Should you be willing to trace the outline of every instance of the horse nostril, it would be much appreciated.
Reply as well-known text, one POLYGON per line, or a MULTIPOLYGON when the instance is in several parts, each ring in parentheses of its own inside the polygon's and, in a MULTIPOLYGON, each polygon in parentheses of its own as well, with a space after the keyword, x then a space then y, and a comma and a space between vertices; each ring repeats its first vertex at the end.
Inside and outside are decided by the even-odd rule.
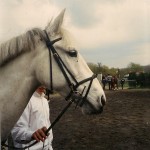
POLYGON ((101 102, 103 106, 104 106, 106 102, 105 103, 105 99, 103 95, 101 98, 101 102))

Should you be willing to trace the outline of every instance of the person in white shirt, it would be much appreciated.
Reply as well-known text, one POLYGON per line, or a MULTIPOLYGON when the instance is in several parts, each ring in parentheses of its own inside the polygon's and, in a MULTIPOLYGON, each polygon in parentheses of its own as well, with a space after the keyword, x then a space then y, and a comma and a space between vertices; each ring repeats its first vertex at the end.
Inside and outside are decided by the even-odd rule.
POLYGON ((31 144, 32 142, 33 144, 33 140, 36 140, 38 143, 28 149, 32 150, 53 150, 52 145, 53 135, 51 129, 48 136, 45 135, 45 132, 50 125, 50 114, 48 102, 46 98, 44 96, 46 95, 44 94, 45 88, 41 86, 35 91, 30 100, 28 104, 20 118, 14 127, 11 132, 14 144, 14 147, 17 147, 22 148, 31 144))

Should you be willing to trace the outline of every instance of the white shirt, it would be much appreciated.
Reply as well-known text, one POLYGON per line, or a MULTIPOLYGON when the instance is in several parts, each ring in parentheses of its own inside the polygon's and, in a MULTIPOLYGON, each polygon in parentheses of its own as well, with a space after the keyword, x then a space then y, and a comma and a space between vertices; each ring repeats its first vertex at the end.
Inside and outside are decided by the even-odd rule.
MULTIPOLYGON (((13 131, 11 131, 14 142, 14 146, 17 147, 24 147, 29 145, 34 142, 32 142, 28 143, 31 139, 32 134, 38 129, 43 128, 41 127, 46 126, 47 128, 50 126, 50 122, 49 115, 50 114, 48 102, 46 98, 44 98, 44 94, 40 95, 36 92, 35 92, 31 98, 29 102, 22 115, 12 130, 13 131), (28 144, 26 144, 27 142, 28 144)), ((50 130, 50 134, 47 138, 44 143, 44 150, 53 150, 52 147, 52 143, 53 137, 52 130, 50 130)), ((38 143, 31 147, 30 150, 42 150, 43 146, 43 142, 38 142, 38 143)))

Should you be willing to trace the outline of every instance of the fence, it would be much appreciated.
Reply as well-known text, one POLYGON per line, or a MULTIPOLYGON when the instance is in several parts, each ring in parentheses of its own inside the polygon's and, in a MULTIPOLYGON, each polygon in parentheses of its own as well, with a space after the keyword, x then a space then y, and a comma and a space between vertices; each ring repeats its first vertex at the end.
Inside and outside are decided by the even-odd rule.
MULTIPOLYGON (((123 89, 131 89, 144 88, 150 88, 150 86, 146 86, 142 86, 142 84, 138 84, 139 83, 135 80, 128 80, 126 79, 123 86, 123 89)), ((118 88, 121 89, 122 89, 122 86, 120 80, 118 80, 118 88)), ((108 82, 107 82, 105 86, 105 89, 109 89, 108 82)), ((104 85, 101 83, 103 82, 99 80, 101 85, 104 85)), ((143 84, 144 85, 144 82, 143 84)))

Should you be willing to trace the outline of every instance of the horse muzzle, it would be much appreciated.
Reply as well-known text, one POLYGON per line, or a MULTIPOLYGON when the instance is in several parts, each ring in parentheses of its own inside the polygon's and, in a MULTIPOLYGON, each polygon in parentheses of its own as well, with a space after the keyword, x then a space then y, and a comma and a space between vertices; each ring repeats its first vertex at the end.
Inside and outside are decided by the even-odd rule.
POLYGON ((96 102, 98 103, 95 105, 92 103, 87 99, 82 107, 82 110, 83 114, 91 115, 94 114, 101 114, 103 111, 106 101, 105 96, 101 96, 101 98, 98 98, 96 102))

